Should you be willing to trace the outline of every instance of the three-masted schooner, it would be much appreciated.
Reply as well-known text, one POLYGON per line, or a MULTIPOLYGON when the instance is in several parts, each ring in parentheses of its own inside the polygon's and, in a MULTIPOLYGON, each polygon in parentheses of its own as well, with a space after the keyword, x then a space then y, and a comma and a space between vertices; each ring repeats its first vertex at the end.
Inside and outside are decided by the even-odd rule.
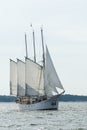
POLYGON ((44 65, 40 65, 40 64, 36 62, 35 42, 34 31, 33 32, 33 37, 34 55, 34 60, 30 60, 32 59, 28 58, 27 45, 26 34, 25 37, 26 53, 25 62, 24 62, 19 59, 17 59, 17 62, 14 61, 10 59, 10 94, 13 95, 17 96, 17 100, 16 101, 18 104, 20 109, 24 110, 57 110, 58 108, 58 104, 60 95, 61 95, 65 92, 63 87, 57 74, 55 69, 47 47, 46 45, 46 50, 44 48, 43 37, 43 30, 41 27, 42 49, 43 47, 43 64, 44 65), (61 91, 61 92, 59 91, 60 89, 61 91), (47 52, 44 51, 45 50, 47 52))

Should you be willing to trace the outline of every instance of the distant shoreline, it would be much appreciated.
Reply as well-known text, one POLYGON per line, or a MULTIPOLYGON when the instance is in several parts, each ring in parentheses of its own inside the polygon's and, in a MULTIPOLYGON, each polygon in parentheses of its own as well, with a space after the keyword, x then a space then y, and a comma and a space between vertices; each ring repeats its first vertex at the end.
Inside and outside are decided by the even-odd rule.
MULTIPOLYGON (((66 95, 62 95, 59 99, 62 103, 62 101, 67 102, 71 102, 69 101, 76 102, 76 101, 79 102, 81 101, 86 102, 87 100, 87 96, 80 96, 76 95, 64 94, 66 95)), ((16 98, 15 96, 14 96, 0 95, 0 102, 15 102, 16 98)))
POLYGON ((83 101, 87 101, 87 96, 74 95, 66 94, 64 95, 63 95, 60 97, 60 101, 69 102, 70 101, 74 102, 79 101, 77 102, 83 101))

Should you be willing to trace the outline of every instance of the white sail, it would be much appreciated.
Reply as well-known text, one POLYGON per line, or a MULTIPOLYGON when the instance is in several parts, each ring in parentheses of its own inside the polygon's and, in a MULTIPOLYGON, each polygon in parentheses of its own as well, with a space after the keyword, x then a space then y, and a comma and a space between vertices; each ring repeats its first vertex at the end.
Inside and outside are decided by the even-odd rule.
POLYGON ((26 86, 26 95, 36 95, 43 94, 44 90, 43 92, 43 79, 42 72, 43 74, 42 67, 41 66, 31 60, 27 58, 25 60, 25 64, 26 68, 25 66, 25 72, 26 86))
POLYGON ((44 95, 45 94, 44 85, 44 78, 43 73, 44 75, 43 71, 43 67, 41 67, 40 71, 39 84, 39 89, 38 87, 39 94, 44 95))
POLYGON ((17 95, 20 96, 25 96, 25 63, 22 61, 18 59, 17 60, 17 95))
POLYGON ((15 95, 16 97, 17 93, 17 63, 15 62, 16 61, 10 60, 10 93, 11 95, 15 95))
POLYGON ((60 81, 55 69, 52 61, 47 47, 46 48, 46 55, 45 68, 44 74, 45 76, 45 82, 44 80, 45 84, 45 88, 47 96, 49 97, 53 96, 53 93, 58 93, 58 92, 56 88, 59 87, 57 88, 63 89, 63 87, 60 81))

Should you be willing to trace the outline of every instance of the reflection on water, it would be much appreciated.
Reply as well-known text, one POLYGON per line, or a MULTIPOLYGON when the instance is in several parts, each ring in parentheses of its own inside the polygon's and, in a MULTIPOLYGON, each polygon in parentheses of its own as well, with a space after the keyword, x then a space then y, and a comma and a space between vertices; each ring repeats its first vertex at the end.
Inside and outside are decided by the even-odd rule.
POLYGON ((0 130, 87 130, 87 102, 60 102, 59 107, 59 111, 21 111, 18 109, 18 105, 14 103, 0 103, 0 130))

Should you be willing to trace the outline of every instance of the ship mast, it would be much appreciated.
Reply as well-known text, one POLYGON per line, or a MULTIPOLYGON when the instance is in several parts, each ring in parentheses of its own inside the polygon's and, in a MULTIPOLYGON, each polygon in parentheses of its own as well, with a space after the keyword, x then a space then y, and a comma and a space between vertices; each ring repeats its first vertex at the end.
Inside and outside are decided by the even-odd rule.
POLYGON ((43 34, 43 29, 41 27, 41 34, 42 44, 43 56, 43 67, 45 67, 45 58, 44 51, 44 47, 43 34))
POLYGON ((33 42, 34 54, 34 61, 36 64, 36 56, 35 43, 35 35, 34 30, 32 24, 30 26, 32 27, 33 33, 33 42))
MULTIPOLYGON (((45 68, 45 60, 44 47, 43 34, 43 28, 41 26, 41 36, 42 44, 43 56, 42 54, 43 60, 43 79, 45 79, 45 72, 44 74, 45 68)), ((45 89, 45 83, 44 85, 44 93, 46 97, 47 95, 45 89)))
POLYGON ((36 56, 35 45, 35 34, 33 29, 33 41, 34 53, 34 60, 36 63, 36 56))
POLYGON ((25 48, 26 54, 26 58, 28 58, 28 54, 27 45, 27 37, 25 32, 25 48))

